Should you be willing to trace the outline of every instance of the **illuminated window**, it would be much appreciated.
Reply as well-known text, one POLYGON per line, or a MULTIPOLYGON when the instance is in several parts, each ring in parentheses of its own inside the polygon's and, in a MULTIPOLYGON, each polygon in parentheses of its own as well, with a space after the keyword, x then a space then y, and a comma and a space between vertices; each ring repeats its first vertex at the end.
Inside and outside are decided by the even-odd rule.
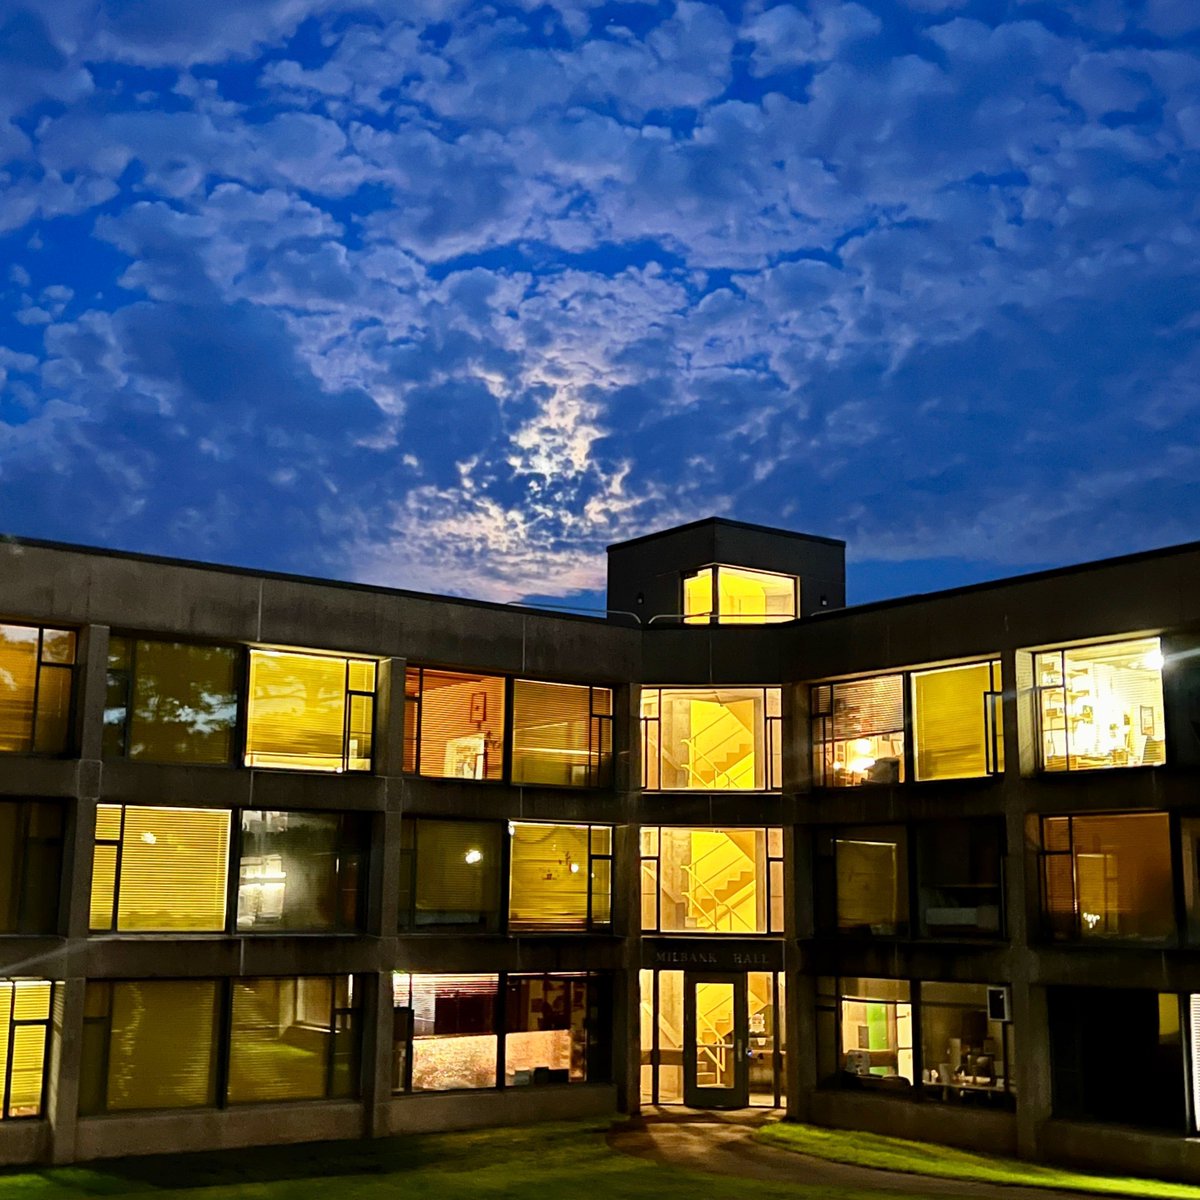
POLYGON ((233 739, 238 717, 238 684, 241 652, 235 648, 111 637, 109 647, 104 736, 104 755, 158 762, 229 764, 233 757, 233 739))
POLYGON ((100 804, 97 809, 91 904, 92 931, 142 932, 157 931, 201 932, 222 931, 225 924, 230 814, 228 810, 114 805, 100 804))
POLYGON ((401 886, 400 915, 401 927, 414 930, 441 929, 458 932, 498 932, 501 920, 501 875, 504 825, 499 821, 405 820, 401 827, 401 886))
POLYGON ((812 690, 814 782, 817 786, 854 786, 866 783, 900 783, 905 778, 904 688, 902 674, 868 679, 817 685, 812 690))
POLYGON ((359 1031, 352 976, 238 979, 232 981, 232 1012, 229 1049, 227 1103, 234 1104, 272 1101, 351 1097, 357 1095, 359 1075, 359 1031))
POLYGON ((612 1013, 610 980, 604 974, 422 975, 396 972, 393 976, 394 1034, 392 1085, 394 1092, 438 1092, 607 1081, 610 1077, 612 1013), (498 1055, 503 1068, 497 1076, 498 1055))
POLYGON ((999 661, 984 662, 913 672, 912 679, 914 761, 916 779, 962 779, 997 774, 1003 769, 1003 758, 1000 672, 999 661))
POLYGON ((69 744, 72 685, 76 652, 76 634, 70 631, 0 623, 0 752, 16 753, 60 754, 65 752, 69 744))
POLYGON ((586 975, 509 975, 506 982, 505 1087, 587 1082, 588 1077, 588 979, 586 975))
POLYGON ((364 881, 369 831, 368 814, 246 810, 242 812, 237 917, 237 929, 256 932, 351 931, 360 928, 361 888, 364 881))
POLYGON ((53 933, 57 931, 63 848, 63 808, 57 802, 0 802, 0 933, 53 933))
POLYGON ((80 1111, 83 1115, 131 1110, 207 1107, 216 1104, 217 1045, 216 1035, 220 988, 216 980, 148 980, 121 982, 88 982, 86 992, 80 1083, 80 1111))
POLYGON ((0 1119, 43 1117, 47 1065, 49 1061, 49 1036, 54 984, 43 980, 0 980, 0 1078, 3 1084, 3 1106, 0 1110, 0 1119))
POLYGON ((953 1103, 968 1103, 1011 1108, 1014 1103, 1012 1026, 1009 1019, 1006 989, 979 984, 922 982, 919 986, 923 1096, 928 1100, 953 1103))
POLYGON ((394 1058, 393 1085, 394 1091, 444 1091, 492 1088, 496 1086, 499 979, 498 975, 411 975, 398 973, 393 976, 396 1039, 394 1058))
POLYGON ((706 624, 714 620, 720 624, 762 624, 793 620, 797 616, 799 580, 794 576, 721 565, 716 567, 707 567, 685 577, 683 583, 685 624, 706 624))
POLYGON ((1035 653, 1034 665, 1039 725, 1038 747, 1040 767, 1047 771, 1077 770, 1163 764, 1165 760, 1165 731, 1162 680, 1163 657, 1158 637, 1035 653))
POLYGON ((784 931, 782 851, 782 831, 778 829, 704 829, 669 827, 643 827, 641 831, 642 873, 641 877, 642 930, 669 933, 717 934, 757 934, 784 931))
POLYGON ((612 828, 604 826, 511 823, 511 868, 509 928, 515 931, 536 929, 581 930, 611 924, 612 848, 612 828))
POLYGON ((612 733, 612 691, 607 688, 540 682, 518 679, 513 685, 512 783, 557 786, 608 786, 611 782, 612 733))
POLYGON ((839 999, 839 1064, 842 1084, 908 1090, 914 1085, 913 1016, 909 983, 901 980, 857 978, 843 978, 839 999))
POLYGON ((497 781, 504 777, 505 685, 504 678, 414 667, 406 669, 405 749, 404 768, 407 772, 431 777, 497 781))
POLYGON ((251 650, 245 762, 246 766, 334 772, 371 770, 377 664, 372 660, 274 650, 251 650))
POLYGON ((1164 941, 1173 938, 1175 930, 1169 815, 1151 812, 1042 818, 1042 891, 1043 913, 1048 933, 1059 939, 1164 941))
POLYGON ((642 689, 643 787, 647 790, 772 790, 781 787, 780 688, 646 688, 642 689))

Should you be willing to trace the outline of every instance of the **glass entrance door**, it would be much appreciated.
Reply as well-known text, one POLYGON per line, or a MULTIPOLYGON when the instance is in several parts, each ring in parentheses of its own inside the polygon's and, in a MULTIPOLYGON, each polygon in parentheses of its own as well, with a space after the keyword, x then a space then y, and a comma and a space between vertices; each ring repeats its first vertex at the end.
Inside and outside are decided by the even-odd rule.
POLYGON ((699 1108, 739 1108, 748 1106, 749 1084, 747 1041, 747 1000, 745 975, 698 974, 689 972, 685 974, 684 1017, 684 1104, 699 1108))

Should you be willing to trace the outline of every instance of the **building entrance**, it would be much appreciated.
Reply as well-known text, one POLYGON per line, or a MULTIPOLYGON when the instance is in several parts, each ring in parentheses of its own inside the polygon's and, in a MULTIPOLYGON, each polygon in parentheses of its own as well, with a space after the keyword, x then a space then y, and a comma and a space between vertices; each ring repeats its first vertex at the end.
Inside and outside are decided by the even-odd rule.
POLYGON ((646 970, 641 971, 641 1102, 648 1104, 682 1104, 698 1108, 781 1107, 784 1103, 783 977, 782 972, 702 970, 646 970))
POLYGON ((749 1091, 747 1002, 744 976, 689 973, 684 978, 684 1031, 683 1078, 684 1102, 690 1108, 742 1108, 748 1105, 749 1091))

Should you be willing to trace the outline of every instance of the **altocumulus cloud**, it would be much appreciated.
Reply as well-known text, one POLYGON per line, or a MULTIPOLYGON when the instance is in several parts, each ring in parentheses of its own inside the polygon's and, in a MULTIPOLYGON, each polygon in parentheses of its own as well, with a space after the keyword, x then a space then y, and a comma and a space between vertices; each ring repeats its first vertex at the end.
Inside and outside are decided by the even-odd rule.
POLYGON ((860 599, 907 582, 913 563, 935 584, 1194 538, 1200 533, 1200 271, 1200 10, 1188 0, 812 0, 808 3, 393 0, 56 1, 0 3, 0 530, 484 596, 587 595, 601 585, 603 543, 712 512, 847 537, 860 599))

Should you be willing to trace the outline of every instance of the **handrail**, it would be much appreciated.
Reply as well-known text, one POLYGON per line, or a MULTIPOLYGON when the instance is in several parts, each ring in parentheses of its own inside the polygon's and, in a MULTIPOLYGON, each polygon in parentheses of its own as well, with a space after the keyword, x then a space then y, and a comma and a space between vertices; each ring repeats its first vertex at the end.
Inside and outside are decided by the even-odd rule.
MULTIPOLYGON (((702 619, 705 626, 711 625, 711 618, 717 615, 719 624, 735 625, 743 622, 736 620, 720 621, 720 614, 711 611, 706 613, 659 613, 652 616, 644 623, 649 626, 660 620, 673 620, 690 621, 698 625, 702 619)), ((778 618, 775 620, 762 620, 763 624, 778 624, 800 620, 799 614, 788 616, 784 614, 764 612, 760 613, 748 613, 726 614, 727 617, 744 618, 778 618)))
POLYGON ((535 608, 576 613, 603 613, 607 615, 620 615, 632 617, 639 625, 643 624, 641 615, 630 610, 622 610, 603 608, 596 606, 581 606, 565 604, 557 602, 538 602, 516 600, 505 602, 509 606, 529 608, 535 608))
POLYGON ((682 864, 684 872, 691 878, 694 888, 704 891, 712 901, 716 910, 713 918, 715 927, 719 928, 719 914, 721 909, 725 910, 731 925, 736 921, 740 921, 749 932, 756 932, 755 927, 739 915, 728 902, 723 900, 714 892, 712 888, 697 876, 693 864, 682 864))

